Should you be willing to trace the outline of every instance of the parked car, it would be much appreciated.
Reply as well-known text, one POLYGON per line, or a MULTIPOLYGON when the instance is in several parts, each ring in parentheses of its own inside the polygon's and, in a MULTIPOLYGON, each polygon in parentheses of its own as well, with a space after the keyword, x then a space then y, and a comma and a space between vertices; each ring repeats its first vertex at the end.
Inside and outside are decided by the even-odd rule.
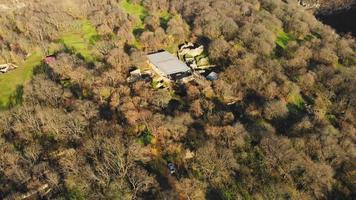
POLYGON ((172 163, 168 163, 167 167, 168 167, 170 174, 174 174, 176 171, 175 165, 172 163))

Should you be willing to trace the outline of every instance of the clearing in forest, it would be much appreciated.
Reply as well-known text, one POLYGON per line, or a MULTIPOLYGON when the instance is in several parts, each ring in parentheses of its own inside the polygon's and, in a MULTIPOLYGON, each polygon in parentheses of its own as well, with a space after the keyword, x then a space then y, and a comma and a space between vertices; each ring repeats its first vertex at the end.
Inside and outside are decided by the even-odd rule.
MULTIPOLYGON (((33 70, 36 66, 40 65, 44 56, 40 50, 36 50, 32 55, 27 58, 23 63, 18 64, 19 68, 8 73, 0 75, 0 110, 5 109, 11 104, 17 102, 13 102, 15 98, 20 98, 23 96, 18 96, 20 91, 22 86, 32 78, 33 70)), ((86 62, 90 63, 95 61, 95 59, 91 53, 90 48, 98 39, 98 35, 96 29, 89 21, 84 20, 76 22, 76 26, 71 30, 62 34, 60 40, 65 46, 68 49, 82 57, 86 62)))
MULTIPOLYGON (((119 5, 120 8, 125 12, 131 16, 135 17, 137 21, 137 22, 133 29, 133 35, 135 36, 135 40, 132 45, 139 49, 141 49, 141 45, 138 38, 144 30, 145 28, 144 20, 147 15, 148 17, 148 13, 146 9, 140 4, 132 3, 128 0, 122 0, 119 5)), ((157 14, 161 17, 160 18, 161 27, 165 29, 167 28, 169 20, 172 18, 171 14, 167 11, 162 11, 157 14)))
POLYGON ((144 27, 143 19, 147 16, 147 13, 145 9, 142 5, 138 4, 135 4, 131 3, 127 0, 123 0, 122 2, 121 0, 120 6, 122 9, 130 15, 136 17, 138 20, 138 22, 135 28, 136 29, 143 29, 144 27))
POLYGON ((42 51, 36 51, 30 56, 22 63, 18 64, 19 68, 8 73, 0 75, 0 109, 3 109, 7 107, 11 102, 11 97, 16 94, 16 92, 17 88, 22 86, 25 83, 31 79, 32 74, 34 67, 38 66, 41 62, 43 56, 41 52, 42 51))
POLYGON ((124 0, 120 2, 119 7, 125 11, 128 14, 136 18, 137 19, 137 23, 133 29, 133 33, 135 36, 135 40, 132 45, 139 49, 141 48, 141 45, 137 38, 143 31, 144 29, 144 25, 143 21, 144 19, 147 15, 147 13, 145 9, 142 5, 138 4, 135 4, 131 3, 127 0, 124 0))
POLYGON ((95 27, 88 21, 84 20, 85 21, 78 21, 74 29, 64 33, 61 38, 60 41, 64 44, 66 48, 72 51, 82 57, 86 62, 90 63, 95 61, 95 59, 91 53, 90 50, 90 46, 94 44, 99 39, 98 34, 95 27))

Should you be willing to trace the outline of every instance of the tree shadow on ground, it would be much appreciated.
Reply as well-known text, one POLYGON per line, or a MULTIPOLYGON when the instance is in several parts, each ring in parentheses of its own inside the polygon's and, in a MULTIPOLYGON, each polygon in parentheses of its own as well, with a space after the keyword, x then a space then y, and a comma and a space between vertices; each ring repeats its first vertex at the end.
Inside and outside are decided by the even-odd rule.
POLYGON ((9 98, 8 108, 9 107, 13 107, 17 105, 22 103, 23 101, 24 88, 23 85, 18 85, 17 87, 16 85, 16 89, 14 93, 15 94, 12 94, 9 98))

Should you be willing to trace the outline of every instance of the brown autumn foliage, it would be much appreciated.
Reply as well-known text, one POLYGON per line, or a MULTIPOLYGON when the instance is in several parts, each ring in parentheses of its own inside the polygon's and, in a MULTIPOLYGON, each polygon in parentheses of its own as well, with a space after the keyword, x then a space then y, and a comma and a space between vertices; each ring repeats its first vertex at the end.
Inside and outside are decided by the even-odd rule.
POLYGON ((4 60, 24 60, 34 45, 46 53, 64 31, 70 28, 79 20, 88 20, 98 31, 98 40, 90 44, 90 49, 96 60, 90 62, 64 45, 59 45, 54 63, 36 67, 33 78, 24 87, 24 94, 20 103, 0 113, 0 199, 20 199, 29 193, 33 199, 354 199, 355 193, 356 77, 356 42, 351 36, 341 36, 315 19, 311 12, 306 11, 297 5, 296 1, 270 0, 133 0, 129 3, 143 6, 147 14, 141 18, 143 25, 139 31, 134 30, 138 20, 122 8, 119 0, 66 0, 55 6, 51 0, 34 1, 25 1, 26 8, 0 12, 0 57, 4 60), (174 85, 171 90, 155 90, 149 80, 139 80, 133 83, 126 81, 132 68, 146 66, 146 53, 178 46, 187 40, 205 46, 205 52, 219 73, 219 81, 197 81, 174 85), (288 34, 290 40, 282 48, 277 42, 282 34, 288 34), (175 163, 176 175, 169 175, 167 163, 175 163), (162 20, 162 12, 169 15, 168 21, 162 20))

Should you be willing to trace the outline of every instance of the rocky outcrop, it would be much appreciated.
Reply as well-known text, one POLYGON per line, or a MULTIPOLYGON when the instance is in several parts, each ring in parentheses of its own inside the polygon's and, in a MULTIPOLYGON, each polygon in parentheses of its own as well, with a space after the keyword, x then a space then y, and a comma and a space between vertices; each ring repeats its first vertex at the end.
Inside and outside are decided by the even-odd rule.
POLYGON ((298 3, 302 6, 308 9, 316 9, 320 8, 321 4, 320 4, 319 0, 298 0, 298 3))
POLYGON ((348 8, 350 8, 354 5, 356 4, 356 1, 352 0, 298 0, 298 2, 299 4, 307 9, 314 9, 318 12, 325 12, 329 13, 340 10, 348 8))

